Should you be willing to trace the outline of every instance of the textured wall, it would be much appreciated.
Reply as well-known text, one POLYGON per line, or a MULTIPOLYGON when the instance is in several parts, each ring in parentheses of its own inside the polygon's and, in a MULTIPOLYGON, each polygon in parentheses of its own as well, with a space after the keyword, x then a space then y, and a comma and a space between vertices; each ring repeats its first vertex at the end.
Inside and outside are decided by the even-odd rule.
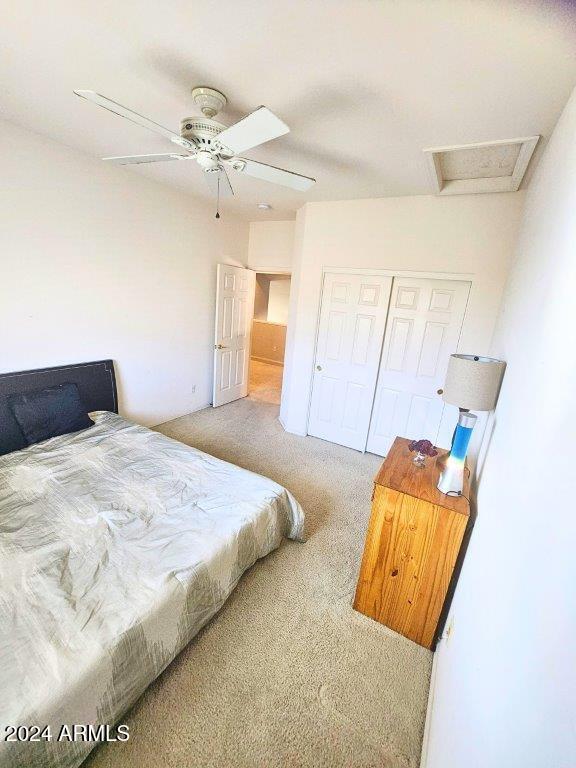
POLYGON ((254 320, 252 328, 252 340, 251 357, 264 361, 283 363, 285 351, 286 333, 286 326, 282 325, 254 320))
POLYGON ((218 261, 246 264, 248 225, 228 215, 215 222, 212 206, 123 168, 113 167, 7 123, 0 123, 0 164, 3 172, 0 193, 0 371, 8 371, 111 357, 116 361, 122 413, 144 423, 158 423, 208 404, 211 398, 216 267, 218 261))
POLYGON ((576 277, 574 212, 576 201, 576 98, 573 94, 538 167, 530 187, 514 265, 505 293, 491 353, 508 362, 491 434, 485 441, 485 459, 478 486, 478 516, 451 611, 449 638, 438 644, 426 768, 573 768, 576 757, 576 687, 574 641, 576 633, 574 466, 571 438, 576 420, 576 366, 571 341, 576 323, 574 292, 576 277))
POLYGON ((281 418, 288 430, 300 434, 306 433, 309 396, 311 386, 323 269, 331 267, 397 270, 401 273, 412 271, 432 273, 443 279, 445 273, 466 273, 472 285, 460 342, 460 351, 484 354, 488 351, 503 290, 512 257, 524 200, 524 192, 517 193, 466 195, 447 197, 426 196, 359 200, 308 204, 298 212, 295 242, 286 363, 283 388, 281 418))

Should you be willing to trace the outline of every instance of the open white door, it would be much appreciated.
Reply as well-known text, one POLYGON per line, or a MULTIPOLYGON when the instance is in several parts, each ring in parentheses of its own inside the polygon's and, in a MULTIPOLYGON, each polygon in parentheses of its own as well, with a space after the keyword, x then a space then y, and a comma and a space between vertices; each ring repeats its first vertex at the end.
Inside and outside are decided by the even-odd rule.
POLYGON ((465 313, 470 286, 469 282, 416 278, 394 278, 375 400, 366 450, 385 457, 396 435, 412 439, 427 439, 445 448, 449 447, 457 414, 456 407, 448 420, 442 419, 445 405, 437 390, 443 387, 449 356, 456 351, 465 313), (445 422, 446 428, 441 431, 441 424, 445 422))
POLYGON ((363 451, 366 444, 392 282, 392 277, 347 273, 325 273, 323 287, 308 430, 311 435, 363 451))
POLYGON ((221 264, 217 264, 217 283, 214 358, 213 408, 246 396, 248 391, 251 323, 253 314, 255 283, 255 273, 247 269, 221 264))

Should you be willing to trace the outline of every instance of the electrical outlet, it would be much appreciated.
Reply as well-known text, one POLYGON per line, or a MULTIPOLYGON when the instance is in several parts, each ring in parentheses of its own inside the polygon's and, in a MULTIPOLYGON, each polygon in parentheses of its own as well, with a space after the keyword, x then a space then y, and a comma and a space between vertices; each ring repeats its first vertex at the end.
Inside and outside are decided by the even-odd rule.
POLYGON ((191 392, 194 394, 196 391, 196 386, 194 383, 191 388, 191 392))

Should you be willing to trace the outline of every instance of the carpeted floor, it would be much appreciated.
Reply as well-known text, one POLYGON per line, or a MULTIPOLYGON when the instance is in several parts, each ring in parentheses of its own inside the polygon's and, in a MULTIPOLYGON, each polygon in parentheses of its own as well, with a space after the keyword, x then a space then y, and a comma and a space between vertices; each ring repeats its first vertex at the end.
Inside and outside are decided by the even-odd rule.
POLYGON ((414 768, 418 765, 433 654, 353 611, 351 605, 369 512, 372 481, 381 460, 310 437, 304 438, 285 433, 277 420, 278 407, 247 399, 215 409, 207 409, 163 425, 159 431, 224 459, 266 475, 290 488, 307 512, 309 540, 303 544, 289 541, 247 572, 223 609, 175 660, 125 717, 132 735, 127 743, 107 744, 94 751, 85 766, 97 768, 414 768))
POLYGON ((250 399, 273 404, 280 405, 281 399, 282 380, 283 372, 283 365, 276 365, 262 362, 251 358, 250 364, 249 387, 249 395, 250 399))

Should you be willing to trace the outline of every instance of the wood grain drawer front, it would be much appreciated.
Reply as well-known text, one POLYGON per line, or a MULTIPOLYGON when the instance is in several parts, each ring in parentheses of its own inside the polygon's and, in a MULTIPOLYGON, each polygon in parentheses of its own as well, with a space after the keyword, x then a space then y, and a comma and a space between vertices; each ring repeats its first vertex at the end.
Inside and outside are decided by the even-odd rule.
POLYGON ((355 609, 375 619, 427 648, 432 648, 435 632, 468 520, 465 515, 380 485, 376 485, 366 542, 354 604, 355 609))

